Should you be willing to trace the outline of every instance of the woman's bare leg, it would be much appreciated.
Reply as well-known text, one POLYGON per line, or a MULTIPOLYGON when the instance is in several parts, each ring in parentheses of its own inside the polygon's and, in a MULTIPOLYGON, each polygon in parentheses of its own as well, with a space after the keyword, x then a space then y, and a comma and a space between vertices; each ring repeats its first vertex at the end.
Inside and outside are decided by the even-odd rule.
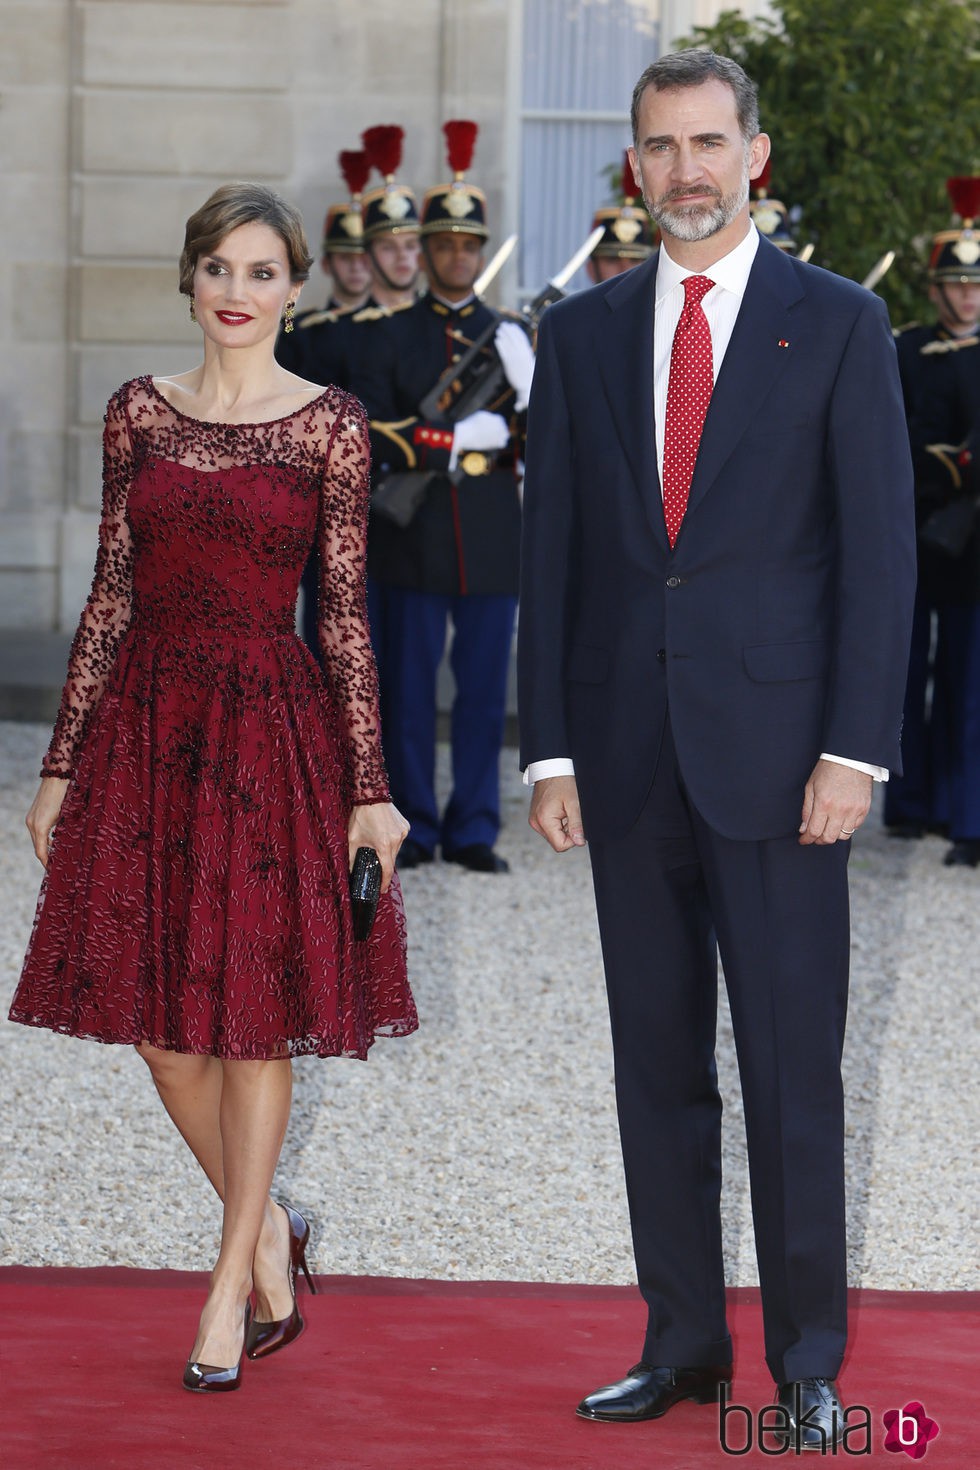
POLYGON ((252 1264, 268 1205, 269 1191, 288 1123, 291 1098, 291 1064, 288 1059, 261 1061, 221 1061, 223 1075, 220 1111, 224 1188, 224 1208, 221 1244, 191 1360, 223 1368, 236 1364, 243 1347, 243 1311, 252 1286, 252 1264))
POLYGON ((222 1064, 220 1059, 212 1056, 186 1055, 142 1044, 136 1048, 149 1067, 155 1086, 167 1112, 220 1198, 224 1197, 222 1146, 219 1118, 222 1088, 222 1064))
MULTIPOLYGON (((149 1067, 159 1094, 168 1113, 221 1199, 225 1200, 225 1140, 223 1134, 222 1103, 225 1092, 225 1062, 215 1057, 186 1055, 143 1045, 137 1048, 149 1067)), ((260 1235, 254 1251, 251 1275, 256 1289, 256 1316, 264 1321, 286 1318, 293 1308, 289 1279, 289 1234, 284 1212, 265 1194, 260 1235)), ((284 1118, 288 1120, 291 1074, 289 1060, 270 1063, 227 1063, 228 1068, 273 1066, 285 1070, 287 1080, 284 1118)), ((211 1362, 215 1366, 232 1366, 221 1360, 195 1357, 195 1361, 211 1362)), ((237 1108, 231 1104, 232 1135, 237 1108)), ((282 1140, 281 1134, 272 1165, 273 1171, 282 1140)))

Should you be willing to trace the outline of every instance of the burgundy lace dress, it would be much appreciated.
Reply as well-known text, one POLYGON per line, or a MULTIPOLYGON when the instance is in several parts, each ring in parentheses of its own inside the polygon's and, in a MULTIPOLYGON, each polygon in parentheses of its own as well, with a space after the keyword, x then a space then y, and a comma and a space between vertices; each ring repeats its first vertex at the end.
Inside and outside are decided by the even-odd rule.
POLYGON ((347 821, 352 804, 388 800, 380 747, 376 677, 367 627, 364 572, 369 458, 366 424, 358 402, 333 387, 286 418, 253 425, 213 424, 179 414, 145 376, 123 386, 108 404, 104 441, 104 499, 95 580, 74 641, 60 712, 41 773, 72 777, 57 826, 25 965, 10 1013, 13 1020, 103 1042, 145 1043, 180 1052, 255 1059, 304 1054, 365 1056, 375 1036, 413 1032, 418 1020, 406 977, 404 917, 397 877, 382 900, 370 940, 353 940, 348 885, 347 821), (298 581, 316 533, 321 553, 320 637, 327 679, 293 630, 298 581))

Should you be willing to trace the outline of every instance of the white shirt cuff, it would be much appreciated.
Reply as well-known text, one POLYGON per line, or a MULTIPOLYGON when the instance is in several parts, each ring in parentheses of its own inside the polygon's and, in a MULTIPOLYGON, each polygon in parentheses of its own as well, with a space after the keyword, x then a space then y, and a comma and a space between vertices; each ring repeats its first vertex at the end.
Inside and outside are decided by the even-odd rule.
MULTIPOLYGON (((541 779, 574 774, 574 762, 569 758, 553 758, 529 763, 523 774, 524 784, 531 786, 541 779)), ((823 752, 820 758, 861 771, 872 776, 875 781, 887 782, 889 778, 888 769, 823 752)))
POLYGON ((887 769, 874 765, 822 752, 820 759, 847 766, 872 776, 876 782, 887 782, 889 778, 889 773, 887 769))
POLYGON ((553 758, 529 763, 523 774, 523 781, 525 785, 532 786, 539 780, 560 776, 574 776, 574 764, 570 758, 553 758))

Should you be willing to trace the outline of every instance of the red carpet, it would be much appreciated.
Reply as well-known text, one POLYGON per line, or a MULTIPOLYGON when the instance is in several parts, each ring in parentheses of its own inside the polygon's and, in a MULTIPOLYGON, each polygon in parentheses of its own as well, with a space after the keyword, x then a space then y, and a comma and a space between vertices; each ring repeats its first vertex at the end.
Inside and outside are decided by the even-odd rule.
MULTIPOLYGON (((242 1390, 220 1398, 193 1397, 180 1388, 180 1374, 206 1287, 203 1275, 118 1269, 64 1270, 0 1269, 3 1412, 0 1457, 4 1470, 251 1470, 252 1465, 329 1470, 677 1470, 799 1462, 794 1453, 729 1455, 720 1447, 717 1410, 684 1403, 659 1422, 623 1427, 581 1422, 572 1412, 578 1396, 625 1371, 638 1355, 642 1315, 635 1289, 500 1283, 437 1283, 379 1279, 321 1278, 322 1296, 302 1299, 309 1326, 302 1341, 262 1364, 247 1364, 242 1390)), ((882 1413, 918 1400, 941 1430, 923 1456, 929 1470, 971 1470, 980 1464, 976 1430, 971 1430, 968 1368, 976 1351, 979 1294, 887 1293, 853 1292, 851 1346, 841 1383, 845 1401, 872 1410, 872 1454, 836 1454, 835 1464, 912 1464, 904 1452, 885 1452, 882 1413)), ((758 1292, 739 1288, 729 1293, 737 1356, 733 1399, 758 1413, 772 1390, 762 1359, 758 1292)), ((732 1419, 731 1447, 744 1445, 744 1414, 732 1419)), ((828 1461, 811 1453, 807 1466, 828 1461)))

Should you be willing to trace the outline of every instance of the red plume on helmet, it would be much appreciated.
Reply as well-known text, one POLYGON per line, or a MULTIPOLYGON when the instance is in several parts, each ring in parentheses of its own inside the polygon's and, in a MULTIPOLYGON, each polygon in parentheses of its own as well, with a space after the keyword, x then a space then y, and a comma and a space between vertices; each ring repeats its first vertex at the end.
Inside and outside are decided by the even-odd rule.
POLYGON ((387 179, 394 175, 401 162, 404 131, 399 125, 380 125, 365 130, 362 134, 362 142, 370 167, 376 168, 387 179))
POLYGON ((980 215, 980 176, 958 176, 947 179, 946 187, 954 209, 967 227, 980 215))
POLYGON ((472 162, 478 130, 478 125, 473 121, 458 119, 447 121, 443 127, 447 145, 447 161, 457 177, 461 177, 470 166, 472 162))
POLYGON ((621 190, 625 201, 632 202, 638 195, 640 191, 635 182, 629 151, 625 150, 623 155, 621 190))
POLYGON ((371 164, 365 151, 344 150, 337 155, 339 168, 351 196, 356 197, 360 195, 370 174, 371 164))

